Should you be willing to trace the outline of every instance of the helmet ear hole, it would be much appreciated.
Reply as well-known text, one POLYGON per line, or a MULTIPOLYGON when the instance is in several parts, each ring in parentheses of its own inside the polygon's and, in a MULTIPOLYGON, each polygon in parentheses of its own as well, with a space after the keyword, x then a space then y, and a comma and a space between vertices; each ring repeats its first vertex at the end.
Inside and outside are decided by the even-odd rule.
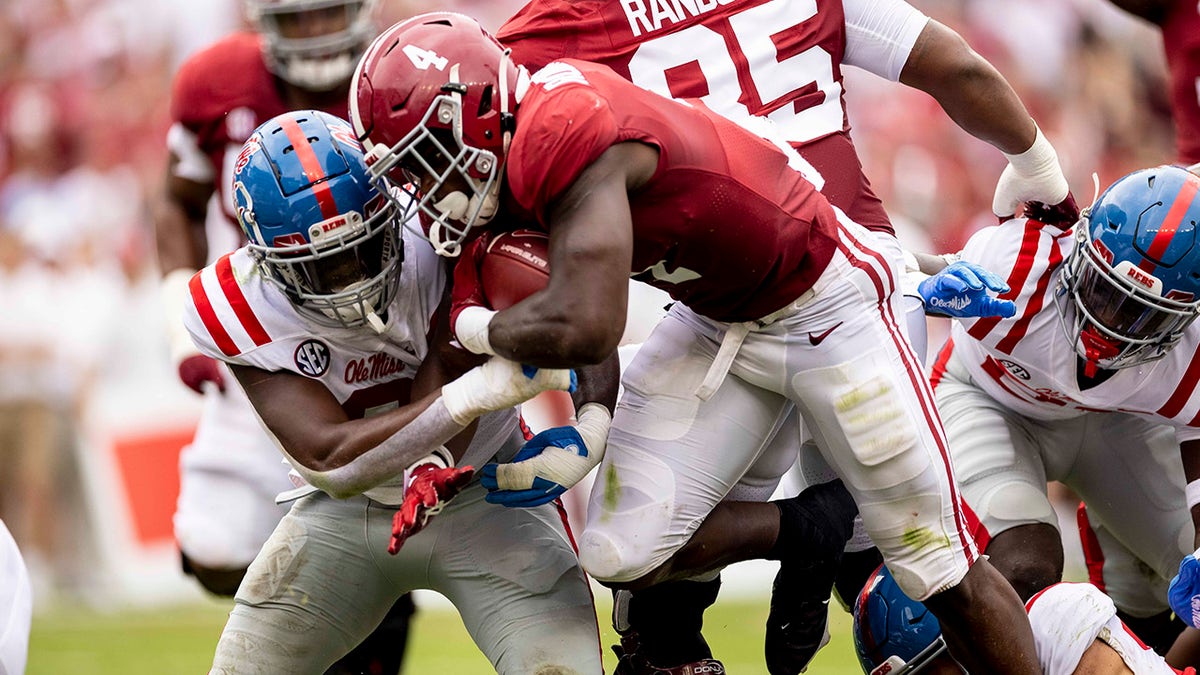
POLYGON ((486 84, 483 90, 477 114, 482 117, 492 110, 493 84, 486 84))

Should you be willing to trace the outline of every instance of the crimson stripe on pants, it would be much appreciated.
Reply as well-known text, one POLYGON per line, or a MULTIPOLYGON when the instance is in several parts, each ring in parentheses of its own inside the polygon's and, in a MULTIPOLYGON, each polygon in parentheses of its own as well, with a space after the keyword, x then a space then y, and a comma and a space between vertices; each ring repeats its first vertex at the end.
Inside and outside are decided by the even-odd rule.
MULTIPOLYGON (((962 502, 952 473, 948 449, 940 419, 933 404, 933 397, 923 373, 919 367, 913 369, 917 360, 908 343, 899 333, 899 329, 884 291, 885 287, 878 271, 867 262, 854 256, 846 243, 839 239, 838 247, 852 265, 866 273, 874 285, 880 297, 878 304, 883 321, 899 351, 906 370, 915 390, 928 427, 937 445, 942 458, 954 507, 955 522, 963 547, 964 554, 969 564, 973 564, 977 558, 972 546, 973 539, 964 522, 960 506, 962 502)), ((863 245, 843 226, 839 223, 839 232, 853 244, 858 251, 876 260, 888 274, 889 282, 891 281, 890 266, 880 253, 863 245)))

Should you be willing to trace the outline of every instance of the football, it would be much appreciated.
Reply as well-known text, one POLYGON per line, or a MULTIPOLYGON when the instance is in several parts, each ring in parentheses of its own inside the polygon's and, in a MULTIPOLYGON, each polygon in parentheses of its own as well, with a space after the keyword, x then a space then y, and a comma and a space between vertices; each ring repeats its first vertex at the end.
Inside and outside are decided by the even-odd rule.
POLYGON ((498 234, 491 239, 480 262, 479 279, 484 294, 492 309, 501 310, 508 308, 545 287, 549 278, 548 237, 545 233, 529 230, 517 230, 498 234))

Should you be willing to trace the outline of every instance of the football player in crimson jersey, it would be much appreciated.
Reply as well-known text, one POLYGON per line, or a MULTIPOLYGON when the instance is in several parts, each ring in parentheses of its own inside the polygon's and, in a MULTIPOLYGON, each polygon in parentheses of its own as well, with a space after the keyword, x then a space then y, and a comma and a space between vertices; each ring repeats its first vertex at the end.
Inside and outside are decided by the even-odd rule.
MULTIPOLYGON (((229 178, 243 143, 258 124, 292 108, 317 108, 345 117, 348 83, 357 57, 374 34, 374 0, 247 0, 245 6, 258 31, 230 34, 182 63, 173 83, 171 107, 173 122, 166 138, 170 157, 164 195, 156 215, 156 240, 171 357, 183 383, 204 396, 204 406, 193 442, 182 450, 180 462, 180 495, 173 521, 184 568, 212 593, 230 597, 236 590, 246 568, 286 510, 274 504, 274 494, 291 487, 274 444, 263 432, 242 392, 219 362, 196 351, 181 322, 188 280, 199 268, 237 245, 241 236, 234 218, 229 178)), ((402 598, 376 638, 390 645, 405 643, 412 609, 411 597, 402 598)), ((369 645, 344 663, 346 671, 363 670, 373 659, 369 645)), ((400 651, 387 648, 389 673, 398 671, 400 651)))
MULTIPOLYGON (((726 494, 761 457, 762 445, 795 404, 854 498, 868 530, 905 588, 945 618, 952 650, 976 672, 1037 672, 1029 623, 1012 588, 976 552, 966 528, 931 392, 896 317, 899 249, 892 237, 866 230, 832 206, 789 162, 784 151, 706 108, 701 100, 671 101, 631 84, 604 66, 573 60, 555 61, 531 76, 477 23, 461 14, 437 13, 412 18, 387 30, 369 46, 352 81, 351 117, 380 183, 409 190, 434 248, 444 255, 470 254, 472 229, 532 224, 550 233, 550 280, 546 289, 499 313, 485 308, 470 263, 456 266, 452 323, 458 343, 472 352, 501 354, 546 368, 600 362, 613 352, 624 326, 629 275, 664 289, 678 301, 624 373, 625 394, 616 412, 580 542, 580 560, 590 574, 610 585, 642 588, 749 557, 772 557, 789 567, 803 556, 791 546, 816 533, 812 514, 782 503, 721 503, 726 494)), ((495 475, 500 489, 519 489, 533 477, 567 485, 583 476, 547 452, 495 475)), ((793 457, 774 462, 782 473, 793 457)))
MULTIPOLYGON (((700 98, 713 110, 781 140, 800 153, 791 163, 853 220, 874 231, 893 233, 892 225, 864 173, 852 140, 844 103, 843 67, 853 66, 927 92, 965 130, 1009 155, 1012 163, 999 182, 993 207, 999 216, 1011 215, 1019 199, 1056 203, 1067 197, 1067 184, 1053 152, 1005 78, 952 30, 900 0, 737 0, 697 5, 694 15, 681 5, 677 16, 643 0, 615 3, 604 0, 531 0, 496 33, 501 43, 512 48, 514 61, 534 70, 558 58, 568 57, 603 63, 634 83, 666 96, 700 98)), ((773 671, 796 671, 818 643, 824 628, 799 619, 809 612, 824 613, 829 584, 814 570, 802 580, 790 579, 781 571, 776 580, 766 634, 768 662, 773 671)), ((681 661, 689 651, 704 652, 702 645, 689 649, 680 615, 685 599, 668 600, 662 588, 661 618, 646 606, 644 627, 631 627, 640 633, 641 650, 653 653, 661 642, 667 660, 681 661)), ((829 563, 851 577, 838 583, 856 589, 878 561, 875 552, 866 550, 829 563)), ((905 307, 910 339, 922 355, 925 321, 916 302, 905 307)), ((938 257, 916 254, 908 265, 932 273, 947 263, 938 257)), ((679 582, 680 595, 688 593, 694 584, 679 582)), ((927 306, 945 299, 924 297, 927 306)), ((1063 207, 1075 216, 1073 201, 1063 207)))
MULTIPOLYGON (((1193 322, 1200 310, 1200 229, 1200 177, 1180 167, 1164 166, 1134 172, 1111 185, 1075 224, 1035 214, 1039 220, 1014 219, 975 234, 961 255, 1007 277, 1018 313, 1010 319, 957 320, 933 370, 935 390, 963 494, 983 525, 980 544, 1025 600, 1063 577, 1063 552, 1057 520, 1046 494, 1046 480, 1060 480, 1080 494, 1097 534, 1089 565, 1092 579, 1106 590, 1129 625, 1160 649, 1168 647, 1183 625, 1171 629, 1171 608, 1186 621, 1197 622, 1190 611, 1168 604, 1168 583, 1178 566, 1200 542, 1200 522, 1191 512, 1200 494, 1190 483, 1200 477, 1200 389, 1200 326, 1193 322)), ((1182 608, 1188 607, 1194 590, 1183 594, 1182 608)))
MULTIPOLYGON (((496 457, 503 462, 517 456, 525 439, 514 405, 548 389, 567 389, 574 379, 568 370, 535 369, 528 373, 518 364, 494 357, 462 374, 440 356, 449 352, 447 272, 425 238, 399 227, 399 211, 370 185, 361 146, 346 122, 318 111, 296 111, 271 119, 249 138, 232 177, 236 210, 250 242, 191 277, 185 323, 201 352, 226 362, 294 468, 296 487, 287 497, 292 506, 250 566, 216 650, 212 672, 319 673, 367 635, 399 596, 419 587, 440 591, 457 606, 470 634, 498 672, 515 675, 541 672, 599 674, 602 668, 596 616, 589 588, 557 504, 509 510, 488 504, 471 468, 496 457)), ((615 359, 580 373, 578 442, 581 451, 603 445, 609 410, 615 403, 618 368, 615 359)))
POLYGON ((1200 5, 1190 0, 1109 0, 1114 4, 1161 27, 1170 83, 1170 102, 1176 134, 1176 159, 1183 164, 1200 163, 1200 5))
MULTIPOLYGON (((1143 642, 1118 616, 1112 600, 1091 583, 1057 583, 1038 593, 1026 603, 1037 646, 1039 660, 1045 675, 1195 675, 1195 668, 1175 669, 1143 642)), ((872 573, 855 601, 853 615, 853 634, 856 650, 864 672, 870 675, 901 674, 962 675, 963 669, 945 654, 945 645, 938 622, 922 604, 905 596, 884 566, 872 573)))

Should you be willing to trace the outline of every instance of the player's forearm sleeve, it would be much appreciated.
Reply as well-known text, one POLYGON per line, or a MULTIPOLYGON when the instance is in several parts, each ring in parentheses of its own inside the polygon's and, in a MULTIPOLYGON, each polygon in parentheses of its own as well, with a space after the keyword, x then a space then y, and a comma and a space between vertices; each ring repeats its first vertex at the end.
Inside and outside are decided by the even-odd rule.
POLYGON ((308 483, 337 498, 345 498, 354 496, 401 475, 415 461, 433 452, 463 430, 465 426, 453 421, 442 400, 438 398, 432 405, 398 431, 377 446, 358 456, 343 466, 323 471, 316 471, 297 464, 296 469, 308 483))

